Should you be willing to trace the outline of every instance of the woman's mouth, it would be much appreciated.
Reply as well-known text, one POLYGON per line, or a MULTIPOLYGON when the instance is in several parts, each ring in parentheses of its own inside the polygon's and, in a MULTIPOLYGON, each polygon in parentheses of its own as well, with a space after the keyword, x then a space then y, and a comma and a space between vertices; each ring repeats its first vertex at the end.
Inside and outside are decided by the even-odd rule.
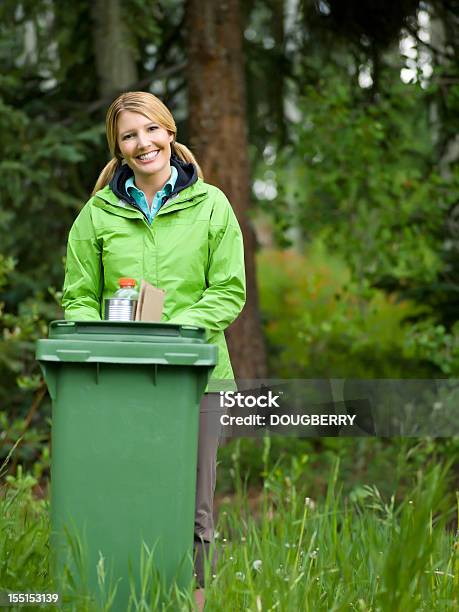
POLYGON ((159 153, 159 150, 154 150, 156 151, 151 151, 147 153, 145 153, 136 157, 138 160, 144 163, 149 162, 155 160, 159 153))

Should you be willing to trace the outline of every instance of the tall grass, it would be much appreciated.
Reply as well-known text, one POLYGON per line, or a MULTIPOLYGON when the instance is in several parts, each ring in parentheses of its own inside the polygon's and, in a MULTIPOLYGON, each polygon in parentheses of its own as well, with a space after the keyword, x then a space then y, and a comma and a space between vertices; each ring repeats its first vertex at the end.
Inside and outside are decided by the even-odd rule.
MULTIPOLYGON (((291 469, 279 470, 276 466, 265 473, 264 484, 258 507, 250 510, 244 484, 238 471, 238 456, 235 452, 236 494, 221 508, 217 530, 218 570, 207 591, 207 609, 213 611, 239 610, 262 611, 336 611, 340 610, 381 611, 455 610, 459 608, 459 562, 457 537, 450 525, 457 522, 457 502, 448 490, 449 465, 432 465, 419 472, 408 494, 399 500, 396 493, 386 500, 373 485, 361 487, 358 495, 344 497, 340 483, 340 467, 338 459, 330 471, 326 496, 321 500, 311 500, 301 486, 301 471, 308 468, 292 456, 291 469)), ((36 500, 32 495, 33 479, 19 471, 15 478, 9 477, 0 497, 0 588, 18 591, 54 591, 53 582, 49 570, 49 543, 48 502, 36 500)), ((152 562, 152 551, 142 548, 140 588, 135 591, 133 576, 130 610, 187 610, 192 608, 192 594, 172 587, 166 598, 152 562)), ((76 593, 68 580, 64 593, 66 610, 109 610, 116 585, 107 585, 102 558, 98 567, 100 591, 96 605, 86 593, 76 593)), ((267 467, 270 442, 266 440, 263 453, 267 467)))
POLYGON ((32 493, 33 488, 37 483, 35 478, 22 472, 22 467, 18 466, 16 476, 6 476, 5 484, 2 488, 2 481, 5 476, 7 463, 18 442, 17 442, 0 468, 0 589, 7 589, 11 591, 23 591, 26 585, 28 591, 40 592, 47 590, 49 583, 48 567, 49 545, 49 530, 48 505, 46 501, 35 499, 32 493))
POLYGON ((420 473, 408 496, 397 504, 394 496, 385 502, 376 488, 368 487, 365 495, 354 502, 341 498, 339 482, 339 465, 337 461, 331 472, 326 498, 318 504, 301 494, 288 474, 269 473, 265 481, 261 515, 257 521, 248 510, 244 495, 239 498, 240 508, 223 510, 220 520, 221 559, 217 578, 209 595, 209 610, 225 610, 225 600, 236 610, 358 610, 373 611, 456 610, 459 604, 458 553, 454 533, 448 533, 445 527, 454 510, 454 501, 446 490, 448 467, 432 466, 424 474, 420 473))

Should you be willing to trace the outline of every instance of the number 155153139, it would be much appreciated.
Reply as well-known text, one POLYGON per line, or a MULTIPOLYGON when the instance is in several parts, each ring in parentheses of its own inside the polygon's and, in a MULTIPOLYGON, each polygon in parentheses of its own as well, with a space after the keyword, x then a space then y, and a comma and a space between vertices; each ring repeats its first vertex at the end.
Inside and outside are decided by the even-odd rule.
POLYGON ((14 605, 21 606, 47 604, 55 605, 59 604, 60 598, 58 593, 20 592, 0 592, 0 606, 10 606, 14 605))

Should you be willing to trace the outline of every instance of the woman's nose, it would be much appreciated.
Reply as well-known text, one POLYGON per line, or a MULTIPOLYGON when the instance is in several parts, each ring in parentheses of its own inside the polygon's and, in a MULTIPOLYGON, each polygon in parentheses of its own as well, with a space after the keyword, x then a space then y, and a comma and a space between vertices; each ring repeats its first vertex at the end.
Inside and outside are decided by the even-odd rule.
POLYGON ((149 137, 148 133, 140 132, 138 135, 138 147, 143 148, 149 145, 151 141, 149 137))

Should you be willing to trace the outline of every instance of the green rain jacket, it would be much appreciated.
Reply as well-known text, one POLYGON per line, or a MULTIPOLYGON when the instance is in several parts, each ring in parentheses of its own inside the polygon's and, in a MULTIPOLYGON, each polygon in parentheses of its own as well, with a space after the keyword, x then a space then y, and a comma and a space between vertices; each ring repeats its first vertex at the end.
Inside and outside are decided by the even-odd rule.
POLYGON ((161 207, 150 226, 140 210, 116 195, 111 188, 112 183, 96 193, 83 208, 72 226, 68 241, 65 279, 62 303, 67 320, 100 320, 104 298, 112 297, 118 287, 118 278, 131 277, 139 283, 142 279, 164 290, 166 294, 162 321, 206 327, 208 341, 218 346, 218 363, 212 374, 212 380, 233 379, 233 374, 224 335, 225 328, 238 316, 245 302, 245 276, 242 234, 233 210, 224 194, 217 188, 195 178, 193 183, 168 199, 161 207))

